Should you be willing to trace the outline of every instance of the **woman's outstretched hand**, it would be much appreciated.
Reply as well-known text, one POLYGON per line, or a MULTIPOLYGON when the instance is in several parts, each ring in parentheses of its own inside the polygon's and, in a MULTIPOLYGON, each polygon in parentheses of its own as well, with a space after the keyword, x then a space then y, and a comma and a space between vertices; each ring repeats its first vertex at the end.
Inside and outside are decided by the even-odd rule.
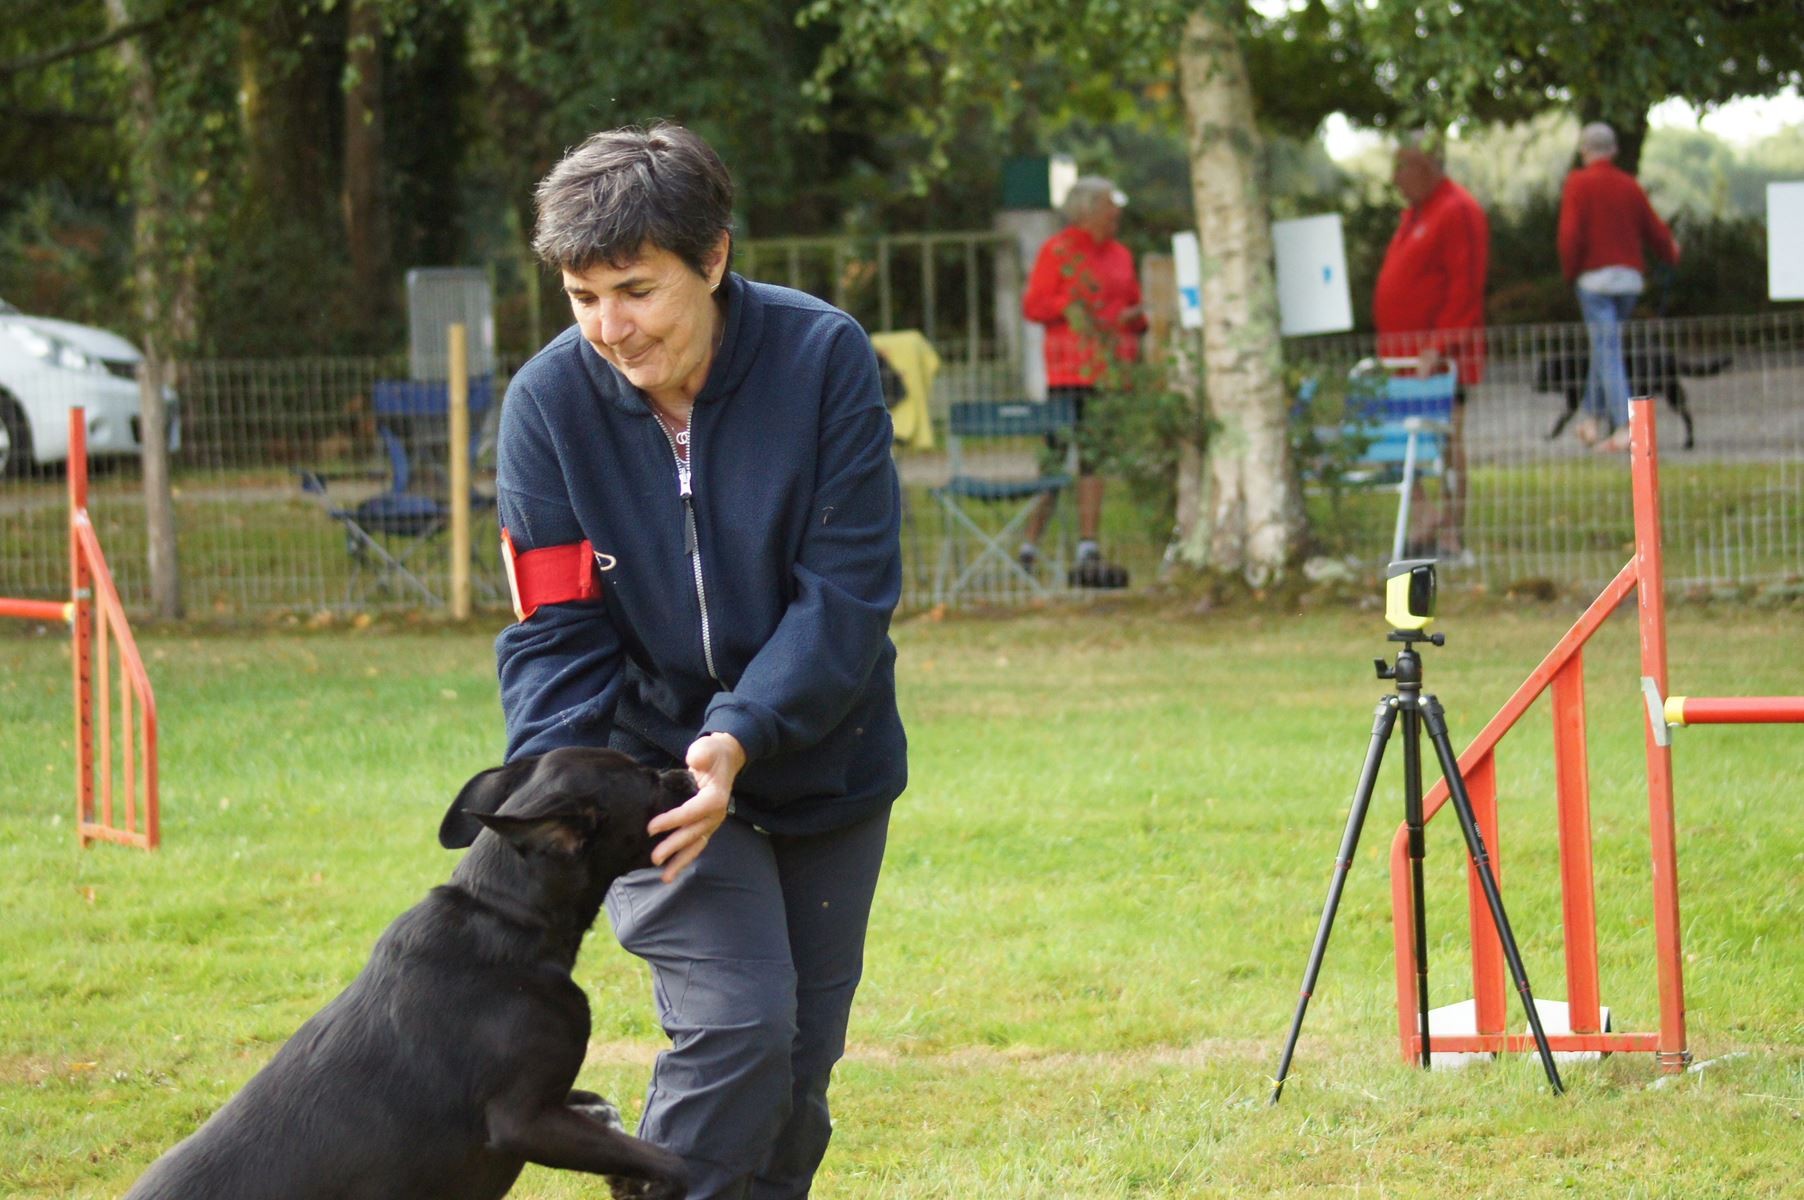
POLYGON ((695 795, 683 804, 655 817, 648 825, 649 834, 666 834, 652 850, 652 864, 663 867, 662 879, 669 884, 695 861, 726 817, 734 783, 747 758, 743 747, 732 734, 717 732, 703 735, 691 744, 686 755, 686 765, 699 787, 695 795))

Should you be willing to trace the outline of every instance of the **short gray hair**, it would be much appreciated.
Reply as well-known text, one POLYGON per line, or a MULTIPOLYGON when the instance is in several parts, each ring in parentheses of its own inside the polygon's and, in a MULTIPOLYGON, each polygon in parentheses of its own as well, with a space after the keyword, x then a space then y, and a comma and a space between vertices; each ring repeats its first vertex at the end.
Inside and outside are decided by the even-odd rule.
POLYGON ((1591 122, 1582 127, 1579 137, 1579 148, 1581 153, 1606 157, 1613 156, 1618 152, 1618 141, 1615 133, 1611 126, 1603 122, 1591 122))
POLYGON ((1441 130, 1429 128, 1406 131, 1399 138, 1398 149, 1412 151, 1425 157, 1438 167, 1444 169, 1446 136, 1441 130))
POLYGON ((548 267, 583 272, 601 262, 619 269, 636 260, 647 244, 674 254, 699 275, 706 275, 709 258, 723 233, 732 232, 733 182, 723 163, 704 139, 680 125, 661 121, 648 129, 631 126, 596 133, 558 162, 535 190, 536 219, 532 241, 533 250, 548 267))
POLYGON ((1071 186, 1065 197, 1061 208, 1066 220, 1073 223, 1082 220, 1098 209, 1105 198, 1120 206, 1126 200, 1110 179, 1099 175, 1087 175, 1078 178, 1071 186))

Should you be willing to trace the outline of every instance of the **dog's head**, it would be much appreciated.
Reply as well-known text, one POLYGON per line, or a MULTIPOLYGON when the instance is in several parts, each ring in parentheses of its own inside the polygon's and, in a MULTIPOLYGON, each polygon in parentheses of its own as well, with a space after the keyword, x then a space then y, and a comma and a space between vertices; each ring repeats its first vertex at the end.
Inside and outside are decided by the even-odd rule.
POLYGON ((463 787, 442 820, 438 839, 447 849, 471 846, 485 827, 523 856, 544 856, 586 866, 589 877, 603 883, 629 870, 651 865, 649 854, 655 841, 645 828, 654 816, 677 806, 693 796, 697 786, 686 769, 659 770, 642 765, 614 750, 571 747, 516 761, 478 774, 463 787))

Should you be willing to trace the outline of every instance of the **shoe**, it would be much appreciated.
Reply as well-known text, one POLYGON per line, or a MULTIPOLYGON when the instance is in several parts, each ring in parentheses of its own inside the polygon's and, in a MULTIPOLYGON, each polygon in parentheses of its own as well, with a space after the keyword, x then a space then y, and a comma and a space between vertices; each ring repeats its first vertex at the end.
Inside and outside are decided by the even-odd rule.
POLYGON ((1601 423, 1594 417, 1586 416, 1574 427, 1574 435, 1578 441, 1587 446, 1592 446, 1596 444, 1602 435, 1601 423))
POLYGON ((1600 453, 1621 453, 1630 450, 1631 432, 1626 426, 1617 430, 1607 438, 1598 442, 1593 446, 1593 450, 1600 453))
POLYGON ((1032 543, 1023 543, 1017 552, 1017 561, 1022 570, 1031 575, 1035 573, 1039 560, 1037 549, 1032 543))
POLYGON ((1109 589, 1123 589, 1129 586, 1129 575, 1126 569, 1106 562, 1099 557, 1083 559, 1069 572, 1069 585, 1074 588, 1109 589))

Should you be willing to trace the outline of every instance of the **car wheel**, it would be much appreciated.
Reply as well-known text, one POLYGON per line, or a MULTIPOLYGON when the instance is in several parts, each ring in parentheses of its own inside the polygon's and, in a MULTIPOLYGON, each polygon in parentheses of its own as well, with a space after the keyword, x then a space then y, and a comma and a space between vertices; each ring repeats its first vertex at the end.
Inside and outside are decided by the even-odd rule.
POLYGON ((32 442, 28 420, 16 401, 4 392, 0 392, 0 477, 15 478, 29 474, 33 466, 32 442))

